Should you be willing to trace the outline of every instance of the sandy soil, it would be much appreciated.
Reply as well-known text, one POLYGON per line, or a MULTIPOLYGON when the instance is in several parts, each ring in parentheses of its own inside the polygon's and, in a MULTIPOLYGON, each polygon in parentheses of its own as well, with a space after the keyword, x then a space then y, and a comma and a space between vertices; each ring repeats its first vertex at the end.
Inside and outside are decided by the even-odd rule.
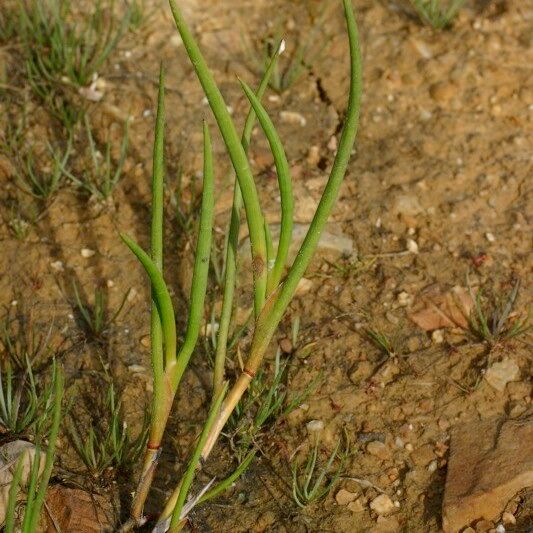
MULTIPOLYGON (((439 531, 450 428, 467 420, 497 415, 520 416, 530 410, 531 338, 527 336, 501 342, 492 349, 457 325, 420 328, 412 315, 466 285, 467 272, 472 286, 503 295, 518 278, 522 283, 516 313, 527 311, 531 273, 531 111, 533 104, 530 2, 506 1, 468 3, 450 31, 435 32, 419 24, 400 3, 355 0, 364 59, 364 95, 359 139, 329 229, 353 241, 353 256, 318 255, 306 277, 309 281, 280 326, 279 340, 289 336, 294 317, 300 317, 300 340, 291 352, 288 384, 293 395, 321 375, 318 385, 304 404, 260 437, 261 455, 231 491, 194 513, 191 524, 194 531, 343 531, 439 531), (292 500, 290 459, 305 455, 315 438, 305 426, 311 420, 322 420, 321 459, 326 458, 344 431, 350 440, 350 455, 342 476, 327 499, 301 510, 292 500), (521 374, 500 393, 482 377, 492 363, 508 358, 518 365, 521 374), (385 332, 394 342, 394 357, 385 357, 365 334, 367 327, 385 332), (368 504, 384 491, 397 505, 391 516, 377 519, 368 504), (334 499, 341 488, 354 494, 357 505, 340 504, 334 499), (368 452, 368 441, 384 441, 387 451, 381 458, 368 452)), ((102 383, 102 360, 124 394, 124 406, 134 427, 149 399, 149 287, 139 265, 120 241, 118 231, 125 231, 147 246, 153 116, 159 60, 167 66, 167 140, 168 186, 166 279, 174 291, 177 309, 184 310, 190 275, 192 237, 180 231, 171 199, 179 170, 188 188, 182 206, 194 198, 194 177, 201 168, 201 118, 212 120, 166 8, 155 9, 137 33, 127 35, 100 75, 105 81, 105 99, 89 108, 92 122, 103 139, 109 130, 119 140, 126 115, 133 117, 125 176, 108 204, 93 202, 66 186, 43 211, 25 239, 15 239, 9 226, 16 189, 9 160, 1 157, 0 304, 44 330, 53 322, 53 344, 60 347, 72 397, 102 383), (133 288, 124 311, 102 343, 86 340, 77 320, 72 287, 73 279, 91 301, 95 284, 106 286, 111 306, 117 306, 128 288, 133 288)), ((247 108, 235 75, 255 84, 259 75, 245 47, 261 48, 265 36, 272 36, 279 18, 290 50, 319 16, 319 4, 328 7, 315 39, 327 45, 293 86, 279 95, 271 91, 266 101, 286 146, 294 177, 297 223, 308 224, 332 163, 347 92, 346 37, 339 2, 212 0, 201 3, 187 0, 185 10, 239 125, 247 108), (306 125, 279 117, 282 110, 301 114, 306 125)), ((210 369, 201 346, 177 398, 187 400, 175 415, 164 455, 160 490, 167 490, 205 412, 210 369)), ((269 221, 277 222, 276 181, 265 139, 256 131, 250 153, 269 221)), ((225 228, 231 192, 226 179, 228 162, 217 137, 218 230, 225 228)), ((53 139, 57 129, 38 105, 29 101, 28 142, 53 139)), ((80 481, 66 438, 60 452, 61 478, 80 481)), ((226 472, 232 455, 225 440, 207 470, 210 475, 226 472)), ((0 127, 6 128, 19 111, 9 98, 0 101, 0 127)), ((516 532, 532 526, 526 504, 518 506, 516 532)), ((239 307, 245 310, 250 298, 244 283, 239 307)), ((115 495, 114 487, 93 489, 115 495)))

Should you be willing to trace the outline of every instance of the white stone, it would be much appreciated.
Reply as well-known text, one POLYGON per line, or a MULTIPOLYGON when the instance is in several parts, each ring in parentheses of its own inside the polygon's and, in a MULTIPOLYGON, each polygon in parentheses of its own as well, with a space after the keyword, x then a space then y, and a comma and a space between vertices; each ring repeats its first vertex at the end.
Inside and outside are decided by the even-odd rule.
POLYGON ((395 506, 393 502, 389 496, 385 494, 381 494, 374 499, 370 504, 370 508, 379 515, 381 516, 389 514, 394 510, 395 510, 395 506))
POLYGON ((520 371, 518 365, 512 360, 508 358, 493 364, 487 371, 484 376, 486 381, 495 389, 501 392, 505 390, 507 383, 515 381, 518 379, 520 371))
POLYGON ((96 252, 94 250, 87 248, 83 248, 81 251, 81 253, 82 257, 87 258, 89 258, 95 255, 96 252))
POLYGON ((307 429, 310 433, 322 431, 324 428, 324 422, 320 420, 312 420, 307 423, 306 426, 307 429))

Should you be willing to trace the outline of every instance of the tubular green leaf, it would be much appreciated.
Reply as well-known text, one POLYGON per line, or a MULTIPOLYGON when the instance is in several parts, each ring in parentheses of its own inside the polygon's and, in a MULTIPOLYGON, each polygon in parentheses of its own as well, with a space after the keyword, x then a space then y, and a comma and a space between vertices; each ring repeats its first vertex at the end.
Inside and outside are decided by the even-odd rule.
POLYGON ((227 384, 225 384, 211 407, 207 418, 186 471, 183 477, 179 494, 171 519, 170 529, 176 526, 181 518, 181 512, 194 477, 195 472, 200 460, 203 447, 207 439, 210 430, 220 409, 224 397, 227 390, 227 384))
POLYGON ((348 29, 351 67, 349 99, 347 112, 337 152, 330 175, 311 225, 284 282, 280 287, 277 293, 273 293, 271 301, 259 318, 251 349, 251 358, 261 360, 271 338, 293 296, 299 281, 305 273, 319 242, 320 236, 329 215, 337 198, 339 190, 346 172, 348 163, 355 140, 358 127, 362 86, 361 79, 362 74, 358 32, 354 15, 350 0, 343 0, 344 10, 348 29))
POLYGON ((207 124, 204 120, 203 128, 204 140, 204 175, 200 222, 190 298, 188 323, 184 342, 177 356, 177 366, 173 376, 173 383, 177 386, 192 354, 197 341, 201 325, 209 271, 214 210, 214 173, 211 140, 207 124))
POLYGON ((158 308, 159 315, 161 318, 162 331, 165 348, 165 359, 167 364, 175 363, 176 345, 176 331, 174 311, 170 295, 161 273, 157 266, 148 255, 131 238, 124 234, 120 234, 121 238, 140 262, 144 268, 151 282, 153 289, 153 298, 158 308))
MULTIPOLYGON (((164 101, 165 91, 165 82, 163 65, 161 63, 160 70, 157 113, 156 117, 154 145, 153 150, 152 192, 151 249, 151 256, 156 267, 163 273, 163 224, 164 202, 163 194, 164 186, 164 139, 165 117, 164 101)), ((155 291, 152 284, 151 339, 151 359, 153 371, 154 388, 153 409, 155 410, 162 400, 162 378, 164 370, 162 325, 158 307, 155 303, 155 291)))
MULTIPOLYGON (((240 214, 242 206, 242 197, 238 181, 235 182, 230 225, 226 251, 223 303, 220 317, 214 368, 214 395, 220 391, 224 378, 224 370, 232 311, 236 279, 236 262, 240 223, 240 214)), ((275 53, 272 57, 257 90, 256 95, 259 100, 263 97, 279 57, 279 43, 275 53)), ((249 146, 253 127, 256 117, 253 107, 251 107, 246 119, 242 134, 241 143, 247 154, 249 146)))
POLYGON ((281 199, 281 209, 282 213, 280 234, 277 253, 274 265, 269 275, 267 290, 267 294, 273 291, 279 283, 286 263, 290 245, 292 239, 293 217, 293 204, 292 185, 289 166, 285 152, 281 141, 273 123, 259 100, 250 88, 244 81, 240 81, 241 85, 257 116, 259 122, 268 140, 274 159, 277 172, 281 199))
POLYGON ((199 48, 174 0, 169 0, 170 7, 178 30, 216 120, 226 146, 241 189, 248 224, 252 254, 254 285, 254 304, 257 315, 262 308, 265 300, 267 279, 266 252, 263 217, 254 180, 245 151, 238 136, 224 100, 203 57, 199 48))

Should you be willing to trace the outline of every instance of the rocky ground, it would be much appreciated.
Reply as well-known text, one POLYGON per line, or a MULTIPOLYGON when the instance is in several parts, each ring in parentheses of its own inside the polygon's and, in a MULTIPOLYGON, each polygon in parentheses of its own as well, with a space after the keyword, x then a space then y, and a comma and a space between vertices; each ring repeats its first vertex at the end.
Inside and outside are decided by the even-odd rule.
MULTIPOLYGON (((261 436, 259 457, 232 490, 192 514, 193 531, 359 532, 368 531, 529 531, 533 524, 532 504, 531 333, 483 340, 467 318, 476 311, 473 296, 480 290, 485 307, 493 307, 521 284, 504 332, 526 317, 531 294, 531 112, 533 104, 530 2, 467 2, 451 29, 439 32, 422 25, 401 2, 355 0, 364 60, 364 93, 357 147, 320 250, 280 328, 278 342, 289 365, 288 386, 291 398, 314 383, 305 401, 261 436), (338 481, 325 499, 300 509, 293 500, 291 465, 303 460, 317 439, 323 463, 340 440, 349 451, 338 481), (390 342, 386 349, 369 339, 368 329, 385 335, 390 342), (297 316, 300 330, 296 342, 289 341, 297 316)), ((125 174, 109 202, 94 202, 65 186, 20 240, 13 233, 13 198, 17 195, 11 160, 0 155, 2 218, 0 222, 0 301, 7 312, 42 331, 53 328, 52 343, 66 369, 69 397, 94 399, 104 368, 121 389, 128 418, 136 428, 149 398, 149 287, 139 266, 117 236, 125 230, 145 246, 148 241, 151 150, 159 60, 167 69, 167 140, 168 188, 166 277, 182 310, 190 282, 191 236, 177 223, 172 195, 181 172, 185 194, 179 201, 180 210, 187 213, 197 195, 195 178, 201 167, 201 118, 212 120, 166 7, 149 6, 150 15, 135 33, 128 34, 99 74, 102 99, 88 110, 98 136, 113 135, 117 157, 125 119, 131 116, 125 174), (104 287, 113 308, 131 288, 123 312, 102 342, 89 342, 80 329, 72 286, 74 280, 90 301, 96 284, 104 287)), ((248 108, 235 74, 255 85, 259 72, 252 57, 281 27, 290 51, 309 34, 313 37, 306 70, 286 91, 269 91, 265 101, 286 145, 294 181, 297 230, 301 234, 311 219, 331 166, 344 111, 348 79, 346 38, 340 2, 220 0, 181 2, 238 124, 248 108)), ((180 409, 172 422, 172 436, 166 444, 159 490, 167 492, 207 407, 209 366, 199 353, 179 392, 180 409)), ((124 511, 130 488, 88 480, 81 474, 66 437, 61 440, 57 478, 112 501, 114 517, 124 511)), ((257 130, 252 141, 251 158, 268 220, 274 225, 279 222, 277 184, 266 142, 257 130)), ((217 235, 223 234, 231 200, 224 149, 217 137, 217 235)), ((28 99, 27 142, 54 138, 56 127, 43 107, 28 99)), ((21 110, 15 101, 26 92, 16 89, 0 101, 0 127, 5 131, 21 110)), ((207 471, 218 474, 227 470, 232 451, 226 440, 207 471)), ((247 278, 241 282, 240 316, 245 316, 250 297, 247 278)), ((9 66, 12 50, 0 48, 0 60, 9 66)), ((76 147, 79 169, 84 166, 81 148, 76 147)))

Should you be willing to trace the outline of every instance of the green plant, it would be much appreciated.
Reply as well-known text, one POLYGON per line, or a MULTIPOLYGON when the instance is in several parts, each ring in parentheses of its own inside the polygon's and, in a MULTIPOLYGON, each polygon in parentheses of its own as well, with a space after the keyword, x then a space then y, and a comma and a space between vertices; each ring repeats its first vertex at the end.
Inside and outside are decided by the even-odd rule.
POLYGON ((319 440, 318 437, 311 451, 308 455, 303 472, 301 472, 301 466, 295 462, 291 468, 292 472, 292 488, 293 498, 297 505, 303 508, 310 504, 320 501, 330 492, 337 481, 342 474, 349 451, 349 447, 347 443, 344 451, 340 453, 341 440, 339 440, 322 468, 318 470, 319 440), (337 458, 338 464, 336 469, 332 468, 333 464, 337 458))
POLYGON ((84 120, 87 143, 86 155, 92 165, 90 169, 84 168, 81 172, 81 176, 78 177, 63 168, 65 173, 75 185, 85 192, 94 197, 101 200, 105 200, 110 197, 122 176, 122 172, 127 153, 128 143, 128 121, 126 121, 124 132, 121 144, 119 158, 115 164, 112 159, 112 143, 109 139, 103 147, 103 154, 98 148, 92 133, 88 118, 85 115, 84 120))
POLYGON ((96 339, 102 338, 121 313, 129 295, 130 289, 126 292, 115 312, 109 312, 106 294, 105 290, 101 286, 96 285, 94 291, 94 302, 92 305, 83 302, 76 283, 74 281, 73 286, 76 301, 76 305, 81 317, 85 329, 96 339))
MULTIPOLYGON (((268 84, 277 94, 282 94, 293 86, 305 73, 309 72, 323 54, 324 47, 316 44, 320 42, 319 33, 323 30, 327 16, 327 10, 323 7, 318 15, 312 22, 311 29, 303 32, 295 37, 295 45, 286 51, 286 40, 282 39, 284 30, 280 21, 276 24, 273 38, 267 40, 263 48, 262 53, 257 51, 251 43, 244 41, 244 49, 251 63, 257 71, 261 72, 269 66, 271 56, 281 47, 281 52, 286 58, 282 66, 278 60, 273 70, 268 84)), ((326 38, 321 42, 327 42, 326 38)))
POLYGON ((366 330, 366 334, 369 339, 382 352, 389 357, 393 357, 397 354, 397 350, 392 340, 383 332, 377 329, 370 328, 366 330))
POLYGON ((449 0, 448 2, 441 0, 411 0, 411 3, 417 12, 422 21, 429 24, 436 29, 442 29, 447 27, 450 25, 460 9, 465 2, 465 0, 449 0))
POLYGON ((32 313, 25 314, 21 312, 17 313, 13 316, 12 309, 8 309, 7 313, 0 322, 0 344, 2 348, 2 361, 7 362, 15 367, 16 370, 26 370, 28 361, 32 364, 38 361, 41 362, 44 356, 51 354, 50 340, 52 332, 52 326, 49 327, 45 333, 37 333, 35 325, 33 321, 32 313))
MULTIPOLYGON (((259 370, 270 342, 314 254, 327 219, 334 205, 345 174, 357 131, 361 92, 361 65, 356 24, 349 0, 342 0, 348 28, 351 70, 348 108, 334 164, 308 233, 282 284, 292 233, 292 197, 289 167, 282 144, 271 121, 260 100, 269 78, 265 75, 256 95, 244 82, 240 82, 253 110, 246 121, 245 133, 239 138, 225 103, 201 53, 174 0, 170 0, 171 11, 185 48, 202 86, 223 138, 236 175, 234 198, 226 256, 222 313, 217 341, 213 399, 209 415, 186 470, 160 516, 158 528, 170 523, 170 531, 181 531, 187 514, 183 505, 193 479, 209 456, 228 419, 259 370), (251 244, 255 325, 249 353, 240 375, 228 392, 224 374, 224 365, 236 277, 236 244, 239 232, 241 204, 244 208, 251 244), (271 245, 270 233, 261 210, 257 190, 246 154, 255 115, 266 136, 274 157, 280 190, 282 219, 280 236, 276 254, 271 245)), ((122 530, 144 523, 142 509, 152 482, 161 448, 161 442, 177 389, 195 348, 201 324, 208 276, 213 218, 214 182, 210 136, 208 128, 204 122, 204 162, 202 202, 187 326, 183 343, 178 348, 174 308, 163 275, 163 196, 164 82, 161 70, 154 151, 152 198, 151 255, 147 254, 129 237, 122 235, 123 240, 144 267, 152 286, 151 338, 154 391, 152 402, 151 429, 140 480, 133 503, 131 519, 122 530)), ((275 66, 277 50, 271 62, 275 66)), ((198 503, 198 496, 190 501, 198 503)))
POLYGON ((48 148, 52 161, 52 168, 48 170, 43 169, 36 165, 34 156, 32 151, 22 157, 22 161, 17 170, 16 178, 22 190, 36 198, 43 201, 48 201, 59 188, 64 173, 64 169, 70 155, 71 143, 69 139, 63 155, 59 155, 49 143, 48 148))
POLYGON ((495 295, 491 298, 484 297, 483 292, 480 288, 475 295, 469 282, 467 283, 470 291, 471 297, 474 303, 474 308, 469 318, 470 328, 473 334, 481 340, 486 341, 493 345, 501 341, 519 336, 525 333, 531 329, 529 311, 525 316, 513 313, 518 296, 520 284, 519 280, 516 280, 513 285, 511 291, 507 294, 503 296, 495 295))
POLYGON ((75 3, 70 0, 49 0, 45 2, 37 0, 18 0, 14 15, 18 21, 17 31, 29 81, 33 91, 47 106, 54 115, 70 130, 80 117, 82 111, 75 101, 77 89, 92 82, 98 71, 115 48, 129 24, 129 9, 117 26, 114 0, 99 0, 93 3, 93 8, 87 15, 77 12, 75 3))
POLYGON ((22 454, 17 462, 9 490, 4 531, 10 533, 17 531, 24 533, 33 533, 37 530, 40 517, 53 467, 56 446, 61 420, 61 406, 63 397, 64 385, 63 375, 61 371, 56 371, 54 366, 54 375, 53 390, 48 400, 48 409, 42 417, 37 430, 35 453, 33 461, 31 465, 28 485, 25 491, 25 498, 23 516, 20 525, 15 521, 16 509, 23 472, 25 459, 25 453, 22 454), (41 452, 44 446, 46 433, 47 446, 43 466, 41 452), (51 418, 51 425, 48 431, 47 427, 51 418))
POLYGON ((0 370, 0 424, 2 432, 14 435, 19 435, 30 429, 37 423, 48 416, 56 384, 58 378, 55 363, 53 367, 50 383, 38 386, 35 379, 31 361, 27 359, 25 372, 14 373, 10 361, 5 366, 5 370, 0 370))
POLYGON ((304 390, 290 397, 288 396, 289 388, 285 383, 287 376, 289 361, 282 363, 279 349, 275 357, 273 374, 269 384, 267 371, 262 367, 252 382, 246 395, 235 408, 228 422, 230 438, 239 461, 243 460, 250 450, 256 443, 259 436, 266 429, 272 430, 278 421, 293 411, 309 397, 316 387, 322 376, 319 376, 306 386, 304 390))
POLYGON ((88 429, 81 431, 74 422, 69 425, 68 432, 70 439, 77 454, 93 478, 98 479, 102 477, 104 473, 110 469, 119 470, 125 470, 133 467, 143 452, 146 445, 148 434, 147 418, 143 424, 142 429, 136 437, 132 438, 123 417, 121 401, 117 401, 115 390, 112 383, 108 388, 105 405, 105 416, 100 412, 94 417, 88 429))

